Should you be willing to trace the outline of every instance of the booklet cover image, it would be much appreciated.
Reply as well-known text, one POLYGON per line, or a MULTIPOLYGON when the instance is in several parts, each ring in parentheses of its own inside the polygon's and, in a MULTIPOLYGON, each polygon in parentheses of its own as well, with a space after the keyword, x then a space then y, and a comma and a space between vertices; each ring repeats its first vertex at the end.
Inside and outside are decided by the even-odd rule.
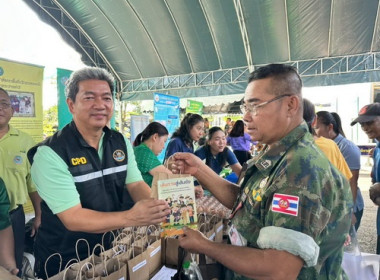
POLYGON ((197 229, 197 217, 195 201, 194 185, 192 177, 182 177, 158 181, 158 199, 166 200, 171 210, 171 212, 167 217, 165 222, 161 224, 162 230, 162 236, 170 236, 183 234, 182 226, 186 226, 190 228, 197 229))

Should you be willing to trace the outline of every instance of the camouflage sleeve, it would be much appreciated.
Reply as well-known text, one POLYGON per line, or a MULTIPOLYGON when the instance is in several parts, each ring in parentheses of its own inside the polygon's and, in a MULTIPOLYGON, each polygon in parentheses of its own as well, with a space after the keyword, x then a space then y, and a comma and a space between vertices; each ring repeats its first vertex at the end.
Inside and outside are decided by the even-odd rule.
POLYGON ((304 259, 307 265, 312 264, 318 256, 317 247, 324 242, 326 238, 337 246, 343 245, 348 227, 346 225, 349 221, 350 214, 348 202, 350 201, 350 189, 347 181, 339 173, 335 172, 335 168, 324 167, 323 172, 310 168, 304 167, 302 171, 289 168, 283 173, 278 174, 266 193, 268 199, 264 209, 266 213, 263 227, 260 232, 260 239, 263 247, 284 250, 289 246, 289 252, 298 255, 304 259), (278 233, 277 241, 272 237, 278 233))
POLYGON ((331 215, 330 211, 323 206, 320 196, 310 191, 310 187, 303 186, 299 181, 296 185, 288 176, 280 175, 270 187, 271 192, 266 206, 266 214, 263 228, 260 231, 257 243, 260 248, 265 249, 269 249, 284 250, 303 259, 307 267, 316 265, 318 258, 320 249, 318 244, 319 236, 327 224, 331 215))
POLYGON ((326 208, 322 201, 321 196, 322 191, 320 186, 316 179, 310 178, 295 182, 291 180, 289 175, 279 175, 269 188, 270 192, 268 195, 269 198, 266 207, 265 226, 270 226, 281 227, 298 231, 308 235, 315 240, 325 228, 331 216, 331 209, 326 208))
MULTIPOLYGON (((319 196, 311 193, 304 188, 295 187, 289 186, 288 182, 286 180, 281 184, 282 188, 277 185, 272 185, 269 189, 277 191, 270 194, 265 211, 266 211, 264 227, 260 230, 257 245, 263 249, 273 249, 286 251, 303 259, 306 267, 315 266, 318 259, 320 249, 317 241, 320 234, 328 222, 330 215, 330 211, 323 207, 319 196)), ((286 178, 277 178, 276 183, 277 184, 286 178)))

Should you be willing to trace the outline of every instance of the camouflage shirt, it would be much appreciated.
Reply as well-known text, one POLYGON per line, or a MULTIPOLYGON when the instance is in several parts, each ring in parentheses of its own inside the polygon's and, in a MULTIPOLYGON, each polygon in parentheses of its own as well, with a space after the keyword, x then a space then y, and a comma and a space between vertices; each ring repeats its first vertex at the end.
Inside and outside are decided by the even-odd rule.
MULTIPOLYGON (((251 160, 241 188, 241 192, 233 209, 238 208, 231 221, 246 242, 247 246, 260 249, 270 248, 280 250, 285 250, 304 259, 305 263, 297 279, 346 279, 345 273, 341 269, 343 253, 343 245, 351 223, 352 197, 349 184, 345 177, 333 166, 315 144, 306 124, 302 123, 281 140, 251 160)), ((247 279, 235 273, 233 279, 247 279)))

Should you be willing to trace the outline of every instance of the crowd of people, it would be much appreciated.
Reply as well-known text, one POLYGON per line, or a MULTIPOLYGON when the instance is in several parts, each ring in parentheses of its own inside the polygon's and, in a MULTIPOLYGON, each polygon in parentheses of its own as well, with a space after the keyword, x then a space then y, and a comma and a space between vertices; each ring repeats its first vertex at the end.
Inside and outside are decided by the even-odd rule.
MULTIPOLYGON (((152 178, 159 173, 176 174, 181 173, 194 175, 196 196, 211 195, 231 211, 228 230, 229 240, 227 244, 213 242, 198 231, 185 228, 179 239, 180 246, 191 252, 205 254, 225 266, 225 279, 269 278, 278 279, 340 279, 345 275, 341 267, 344 246, 351 226, 359 228, 364 206, 358 182, 360 166, 360 151, 356 145, 345 137, 339 115, 333 112, 321 111, 316 113, 313 104, 302 97, 302 81, 296 69, 283 64, 271 64, 259 68, 250 74, 241 109, 242 117, 234 121, 227 119, 225 127, 211 126, 209 120, 198 114, 186 114, 175 132, 170 137, 167 128, 158 122, 151 122, 135 139, 133 145, 120 133, 108 127, 114 108, 113 96, 114 78, 104 68, 88 67, 73 72, 66 86, 67 105, 73 117, 73 121, 52 136, 37 144, 26 134, 9 125, 13 112, 10 95, 0 87, 0 152, 2 164, 0 168, 0 265, 14 275, 20 275, 25 231, 25 217, 22 206, 29 195, 33 203, 35 214, 32 235, 36 234, 34 243, 35 273, 40 279, 46 279, 78 255, 81 259, 87 257, 87 246, 75 246, 78 239, 87 239, 91 250, 97 243, 102 243, 107 250, 111 245, 111 238, 104 238, 103 233, 125 227, 156 224, 167 221, 170 216, 170 201, 151 198, 152 178), (237 178, 227 181, 219 175, 227 167, 237 178), (163 164, 157 157, 164 149, 168 141, 163 164), (57 252, 63 259, 53 258, 47 259, 57 252), (257 155, 252 152, 256 145, 261 147, 257 155)), ((374 184, 380 182, 380 103, 372 103, 361 109, 358 116, 350 125, 359 123, 369 138, 378 142, 373 152, 374 163, 372 178, 374 184)), ((377 218, 378 241, 376 254, 380 254, 380 209, 377 218)), ((371 198, 376 203, 378 197, 374 191, 371 198)))

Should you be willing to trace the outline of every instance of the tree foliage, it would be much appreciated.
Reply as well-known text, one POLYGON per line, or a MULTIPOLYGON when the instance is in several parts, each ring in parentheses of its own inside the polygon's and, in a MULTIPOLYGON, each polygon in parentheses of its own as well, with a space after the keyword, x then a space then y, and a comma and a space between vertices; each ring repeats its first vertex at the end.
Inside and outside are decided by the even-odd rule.
POLYGON ((58 107, 56 104, 48 109, 43 111, 43 132, 45 137, 50 136, 57 130, 58 126, 58 107))

